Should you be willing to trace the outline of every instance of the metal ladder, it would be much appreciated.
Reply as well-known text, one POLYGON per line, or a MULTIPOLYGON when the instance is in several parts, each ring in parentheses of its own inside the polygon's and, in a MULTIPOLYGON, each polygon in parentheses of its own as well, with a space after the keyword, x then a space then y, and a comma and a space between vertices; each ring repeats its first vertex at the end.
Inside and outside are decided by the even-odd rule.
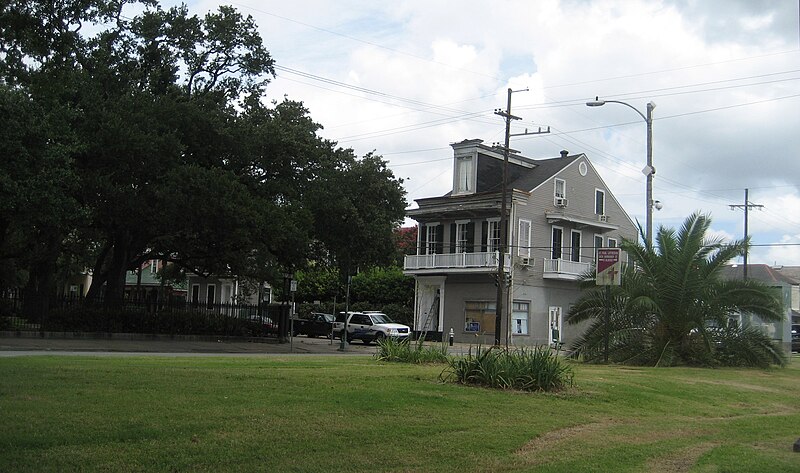
POLYGON ((426 338, 431 324, 432 318, 434 315, 438 318, 439 312, 438 308, 440 300, 440 295, 438 290, 437 290, 425 320, 423 324, 419 339, 418 338, 418 343, 420 346, 426 338))

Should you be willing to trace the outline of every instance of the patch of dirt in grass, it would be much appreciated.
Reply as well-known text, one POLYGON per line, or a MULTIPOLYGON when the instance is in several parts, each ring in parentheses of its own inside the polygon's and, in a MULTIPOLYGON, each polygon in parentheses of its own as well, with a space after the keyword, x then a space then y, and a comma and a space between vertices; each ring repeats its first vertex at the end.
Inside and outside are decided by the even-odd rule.
POLYGON ((689 384, 708 384, 718 386, 727 386, 738 389, 741 389, 759 392, 774 393, 780 393, 781 391, 769 387, 734 381, 709 380, 705 379, 683 379, 683 381, 689 384))
POLYGON ((645 464, 645 471, 657 473, 677 473, 688 472, 697 462, 702 455, 718 445, 712 442, 707 442, 652 459, 645 464))
MULTIPOLYGON (((565 445, 574 445, 579 444, 599 446, 600 444, 629 445, 646 445, 682 437, 699 435, 701 431, 695 428, 667 429, 659 429, 647 424, 637 421, 614 419, 605 419, 600 421, 563 428, 545 433, 531 440, 514 452, 516 456, 528 465, 544 464, 554 459, 558 454, 554 453, 563 449, 565 445)), ((686 470, 675 470, 665 469, 667 473, 686 470)), ((687 457, 681 452, 680 458, 687 457)), ((661 471, 656 468, 648 471, 661 471)), ((696 457, 700 455, 706 450, 702 450, 696 457)))
POLYGON ((732 412, 726 415, 705 418, 705 420, 718 421, 725 421, 739 419, 766 417, 782 417, 796 414, 798 411, 797 407, 780 404, 765 406, 754 406, 749 404, 741 404, 739 405, 734 404, 730 407, 754 409, 760 407, 760 409, 754 412, 750 412, 738 413, 732 412))
POLYGON ((600 431, 606 430, 613 425, 619 425, 620 422, 613 419, 608 419, 602 421, 578 425, 547 432, 537 437, 533 438, 515 452, 516 456, 528 457, 535 456, 556 446, 566 441, 571 441, 577 438, 583 438, 596 435, 600 431))

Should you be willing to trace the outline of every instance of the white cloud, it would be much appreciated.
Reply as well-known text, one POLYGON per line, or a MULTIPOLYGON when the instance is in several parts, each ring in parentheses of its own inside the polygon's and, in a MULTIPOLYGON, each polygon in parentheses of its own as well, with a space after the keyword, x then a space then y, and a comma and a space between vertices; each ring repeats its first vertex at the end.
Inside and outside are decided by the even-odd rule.
MULTIPOLYGON (((314 119, 325 126, 324 135, 363 154, 374 149, 387 157, 397 176, 412 178, 406 183, 410 199, 440 195, 451 189, 450 142, 479 137, 489 143, 503 140, 503 121, 491 112, 506 105, 506 88, 531 90, 513 95, 512 113, 524 119, 514 124, 516 130, 552 126, 550 135, 512 139, 512 147, 531 157, 556 157, 561 149, 586 153, 633 218, 644 219, 645 123, 632 109, 616 104, 590 109, 583 104, 594 96, 625 101, 644 113, 646 102, 654 100, 654 195, 665 207, 654 215, 654 223, 677 227, 694 210, 712 214, 715 230, 730 236, 743 234, 743 212, 729 210, 728 205, 742 202, 744 188, 751 188, 751 201, 765 205, 764 212, 751 211, 750 230, 754 243, 777 243, 787 235, 800 235, 800 158, 800 121, 798 87, 800 81, 796 2, 624 0, 463 1, 332 2, 301 0, 281 3, 241 0, 236 7, 254 16, 278 64, 386 94, 363 94, 282 73, 267 90, 269 98, 288 97, 306 102, 314 119)), ((800 256, 794 247, 753 248, 753 257, 771 263, 800 264, 800 256)), ((190 3, 190 9, 200 14, 218 2, 190 3)))

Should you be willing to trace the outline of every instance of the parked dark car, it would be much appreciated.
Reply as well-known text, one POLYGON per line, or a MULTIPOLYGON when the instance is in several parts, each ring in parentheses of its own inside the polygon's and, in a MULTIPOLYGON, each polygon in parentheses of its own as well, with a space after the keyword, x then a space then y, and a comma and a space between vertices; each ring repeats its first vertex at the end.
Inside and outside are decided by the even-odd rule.
POLYGON ((319 313, 312 313, 309 317, 293 319, 293 336, 304 335, 311 337, 316 337, 318 336, 327 337, 331 336, 334 319, 333 314, 319 313))
POLYGON ((792 352, 800 352, 800 324, 792 325, 791 336, 792 337, 791 342, 791 348, 792 352))
POLYGON ((277 324, 274 323, 271 318, 265 316, 253 315, 249 317, 249 322, 251 330, 253 336, 264 336, 277 334, 278 329, 277 324))

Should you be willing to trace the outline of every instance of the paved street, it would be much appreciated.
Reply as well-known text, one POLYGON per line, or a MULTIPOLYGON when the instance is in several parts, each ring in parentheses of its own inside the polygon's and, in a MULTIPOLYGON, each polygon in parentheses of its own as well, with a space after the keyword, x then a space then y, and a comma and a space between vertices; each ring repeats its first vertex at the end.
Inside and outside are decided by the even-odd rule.
POLYGON ((257 342, 221 339, 218 341, 182 340, 162 340, 111 338, 94 338, 32 337, 0 336, 0 357, 14 356, 59 354, 63 353, 105 355, 141 354, 173 356, 181 355, 208 356, 242 356, 286 354, 335 354, 340 355, 353 354, 370 355, 375 352, 376 346, 357 343, 348 346, 345 352, 339 351, 340 342, 319 338, 295 337, 291 343, 279 343, 275 338, 257 342))
MULTIPOLYGON (((294 337, 291 343, 279 343, 275 338, 256 341, 229 340, 223 338, 218 341, 197 340, 190 337, 177 340, 167 339, 134 339, 123 334, 110 338, 90 338, 86 336, 73 337, 68 334, 52 334, 46 337, 32 336, 23 337, 17 336, 12 332, 0 332, 0 357, 65 354, 76 355, 128 356, 135 355, 168 356, 239 356, 280 355, 284 354, 297 355, 373 355, 377 349, 376 345, 364 345, 359 342, 349 345, 345 351, 340 351, 340 341, 320 338, 294 337)), ((449 349, 451 354, 460 354, 467 353, 470 347, 465 344, 457 344, 449 349)))

